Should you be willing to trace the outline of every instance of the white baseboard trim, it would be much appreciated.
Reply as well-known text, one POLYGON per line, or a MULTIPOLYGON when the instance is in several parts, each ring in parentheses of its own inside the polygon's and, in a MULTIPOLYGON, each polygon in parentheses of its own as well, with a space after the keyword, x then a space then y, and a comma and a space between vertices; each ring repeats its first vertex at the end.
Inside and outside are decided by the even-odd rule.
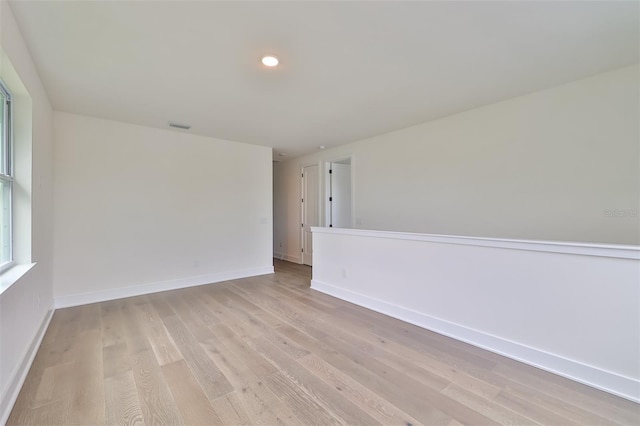
POLYGON ((274 253, 273 255, 275 259, 283 260, 299 264, 303 263, 302 262, 302 258, 300 257, 291 256, 286 254, 280 253, 274 253))
POLYGON ((12 374, 5 392, 0 399, 0 425, 4 425, 7 421, 33 362, 53 315, 55 310, 52 305, 48 310, 37 332, 22 361, 12 374))
POLYGON ((56 309, 82 305, 124 298, 159 292, 196 286, 249 277, 274 273, 273 265, 268 267, 255 268, 217 273, 184 278, 125 287, 116 288, 92 292, 60 296, 55 297, 55 305, 56 309))
POLYGON ((477 330, 443 320, 432 316, 348 290, 315 280, 311 280, 312 289, 412 324, 516 360, 587 385, 630 400, 636 402, 640 402, 640 381, 623 376, 550 353, 477 330))

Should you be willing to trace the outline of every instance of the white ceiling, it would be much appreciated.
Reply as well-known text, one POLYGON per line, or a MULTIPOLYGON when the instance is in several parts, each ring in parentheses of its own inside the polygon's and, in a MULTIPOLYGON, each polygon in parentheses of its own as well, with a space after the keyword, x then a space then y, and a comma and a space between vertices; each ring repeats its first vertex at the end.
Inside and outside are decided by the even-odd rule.
POLYGON ((625 2, 308 2, 128 1, 51 1, 13 1, 11 5, 56 110, 163 128, 170 120, 192 124, 191 133, 268 146, 293 156, 315 151, 319 145, 336 146, 637 62, 639 58, 639 5, 637 1, 625 2), (273 53, 282 60, 279 69, 266 69, 259 63, 262 54, 273 53))

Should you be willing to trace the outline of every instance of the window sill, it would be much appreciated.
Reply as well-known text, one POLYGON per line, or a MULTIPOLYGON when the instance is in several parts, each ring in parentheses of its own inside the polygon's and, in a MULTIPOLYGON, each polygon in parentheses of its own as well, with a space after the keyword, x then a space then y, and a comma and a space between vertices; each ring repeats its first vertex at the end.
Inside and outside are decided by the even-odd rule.
POLYGON ((8 289, 15 283, 21 279, 30 270, 37 264, 35 263, 30 263, 26 264, 16 264, 8 269, 0 273, 0 295, 4 293, 8 289))

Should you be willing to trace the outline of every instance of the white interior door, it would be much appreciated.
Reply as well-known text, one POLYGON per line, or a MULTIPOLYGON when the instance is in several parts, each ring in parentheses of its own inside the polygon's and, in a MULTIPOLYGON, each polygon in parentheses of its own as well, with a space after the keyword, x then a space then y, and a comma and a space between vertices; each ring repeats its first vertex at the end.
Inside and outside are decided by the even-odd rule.
POLYGON ((319 197, 319 165, 304 166, 302 175, 303 183, 302 206, 302 254, 303 264, 312 266, 312 238, 311 227, 319 225, 318 203, 319 197))
POLYGON ((351 217, 352 219, 351 182, 351 165, 343 163, 331 163, 331 189, 330 193, 331 219, 330 227, 341 228, 352 228, 351 217))

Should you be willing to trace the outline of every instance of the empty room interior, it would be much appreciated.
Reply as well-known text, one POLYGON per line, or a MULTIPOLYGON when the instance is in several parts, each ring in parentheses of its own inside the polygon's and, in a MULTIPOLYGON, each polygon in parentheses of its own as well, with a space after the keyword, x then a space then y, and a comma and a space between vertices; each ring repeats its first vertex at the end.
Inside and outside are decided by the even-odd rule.
POLYGON ((640 425, 640 1, 132 1, 0 0, 0 425, 220 424, 477 425, 640 425))

